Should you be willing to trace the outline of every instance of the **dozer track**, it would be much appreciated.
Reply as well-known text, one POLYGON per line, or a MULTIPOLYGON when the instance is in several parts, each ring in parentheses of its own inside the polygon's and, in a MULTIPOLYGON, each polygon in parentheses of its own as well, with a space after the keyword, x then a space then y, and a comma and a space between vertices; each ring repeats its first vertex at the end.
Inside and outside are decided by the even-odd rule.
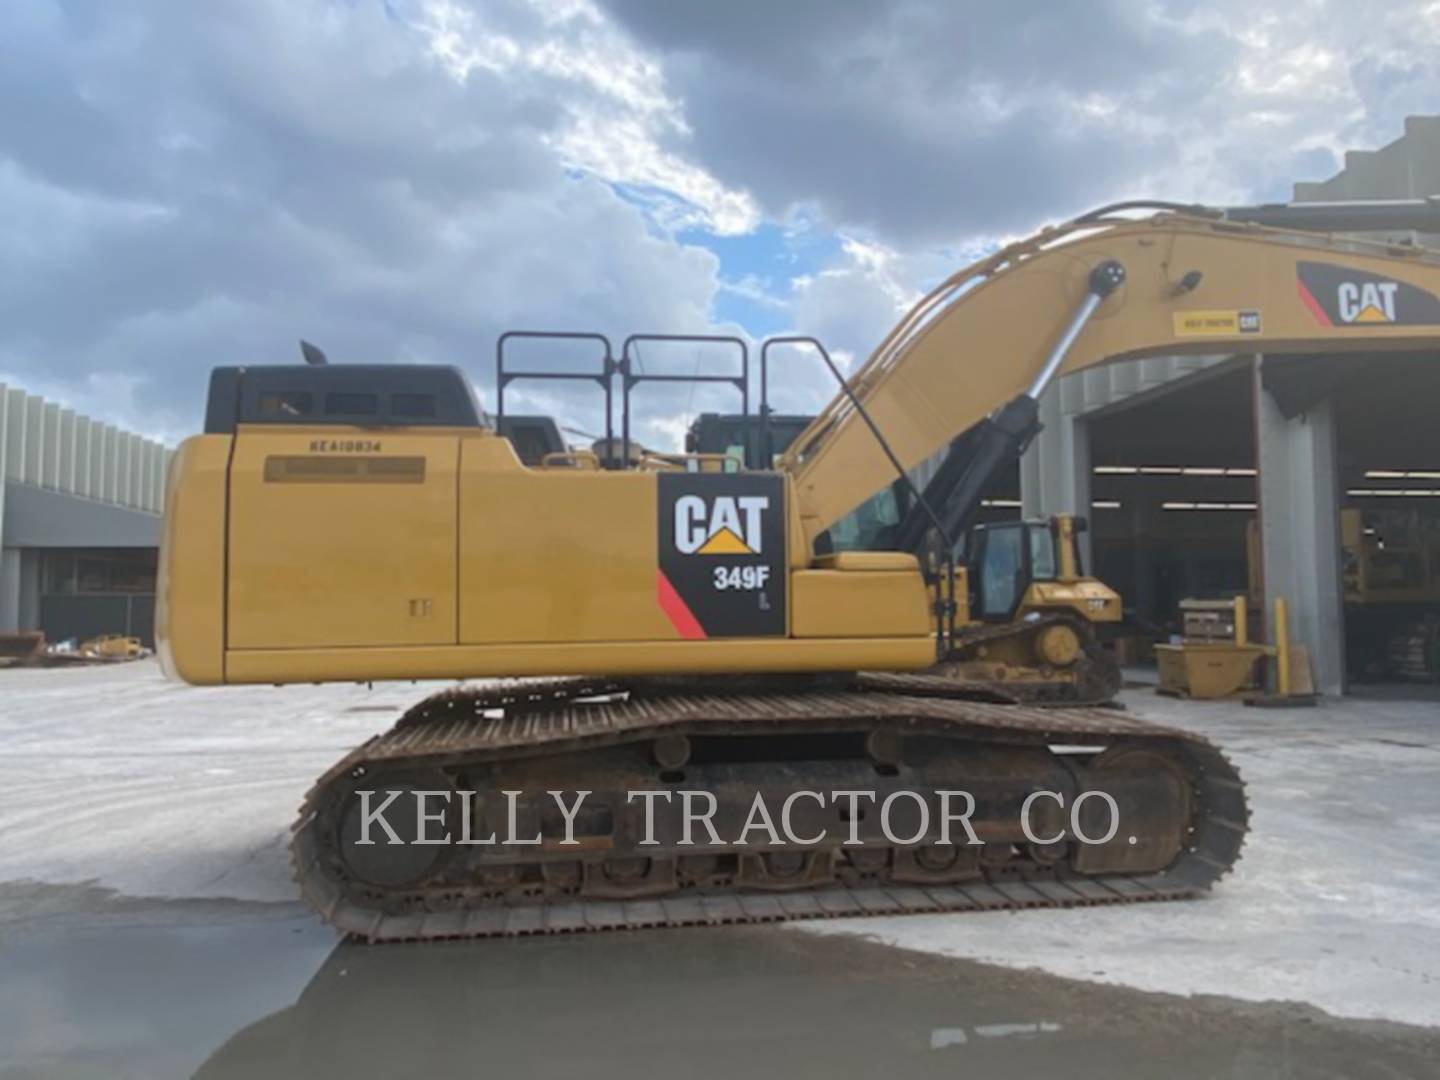
MULTIPOLYGON (((1206 892, 1237 860, 1249 819, 1242 782, 1221 752, 1196 734, 1147 723, 1113 710, 1039 708, 841 688, 758 690, 766 685, 737 680, 732 692, 678 693, 664 682, 557 679, 488 690, 457 689, 434 695, 331 768, 308 793, 292 833, 292 865, 306 899, 335 927, 362 941, 415 940, 905 913, 1079 906, 1188 898, 1206 892), (876 801, 827 805, 810 798, 794 802, 794 834, 827 834, 826 843, 810 847, 734 843, 757 791, 775 816, 789 793, 801 791, 874 790, 876 801), (1030 843, 1018 827, 1023 797, 1039 790, 1062 793, 1065 811, 1047 796, 1031 813, 1035 834, 1050 837, 1065 829, 1076 798, 1087 791, 1107 791, 1119 809, 1117 833, 1108 843, 1030 843), (921 836, 915 799, 897 795, 892 833, 919 842, 894 844, 882 834, 877 809, 890 792, 970 792, 978 847, 956 825, 953 844, 936 843, 937 821, 921 836), (625 801, 625 791, 710 791, 718 797, 713 822, 724 846, 710 846, 697 823, 695 847, 682 844, 676 807, 657 801, 654 845, 643 845, 643 804, 625 801), (377 826, 371 846, 358 845, 361 790, 399 795, 393 828, 407 842, 393 846, 377 826), (575 815, 573 844, 568 845, 549 790, 592 792, 575 815), (412 844, 423 829, 426 839, 544 838, 538 845, 412 844), (580 696, 623 693, 623 699, 579 701, 580 696), (436 817, 423 824, 414 819, 420 803, 436 817), (524 792, 511 808, 502 792, 524 792)), ((1088 798, 1076 820, 1088 838, 1104 836, 1110 812, 1101 798, 1088 798)))
POLYGON ((966 627, 954 637, 949 659, 924 672, 864 672, 855 680, 858 688, 918 696, 959 697, 970 700, 1041 706, 1103 705, 1112 701, 1121 689, 1122 677, 1118 664, 1101 646, 1091 625, 1071 615, 1050 614, 1007 623, 966 627), (997 679, 994 670, 1005 670, 1005 665, 996 665, 989 671, 975 669, 975 662, 982 657, 986 648, 1030 638, 1048 626, 1068 625, 1082 649, 1073 667, 1060 671, 1041 668, 1023 668, 1012 671, 1010 679, 997 679))

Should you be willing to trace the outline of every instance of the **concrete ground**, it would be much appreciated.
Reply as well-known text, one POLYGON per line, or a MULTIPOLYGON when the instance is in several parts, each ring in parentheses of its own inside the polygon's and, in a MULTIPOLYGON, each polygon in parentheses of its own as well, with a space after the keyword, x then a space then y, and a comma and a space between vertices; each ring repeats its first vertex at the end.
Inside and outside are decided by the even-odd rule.
MULTIPOLYGON (((133 971, 137 956, 168 955, 144 935, 190 934, 178 956, 205 958, 207 942, 224 941, 213 962, 238 974, 224 985, 252 1005, 215 1023, 222 1034, 289 1004, 308 977, 321 981, 337 957, 372 963, 341 948, 314 974, 335 938, 297 906, 285 851, 291 817, 311 780, 346 750, 387 725, 430 687, 413 685, 197 689, 166 683, 151 661, 121 666, 0 672, 0 1077, 80 1074, 70 1059, 57 1071, 7 1071, 5 1019, 17 1001, 35 1002, 6 978, 43 986, 79 954, 133 971), (269 949, 274 962, 236 961, 269 949)), ((1440 1029, 1440 697, 1433 690, 1395 688, 1306 710, 1254 710, 1235 705, 1175 702, 1141 688, 1126 691, 1125 702, 1138 715, 1201 731, 1224 746, 1251 788, 1252 833, 1237 870, 1206 901, 1115 909, 950 915, 811 923, 757 931, 702 931, 699 939, 757 953, 799 949, 817 969, 850 955, 905 967, 977 962, 1144 992, 1298 1004, 1308 1016, 1387 1021, 1440 1029), (864 937, 909 953, 844 939, 864 937)), ((489 943, 484 964, 509 956, 517 973, 538 955, 582 958, 609 947, 559 938, 521 954, 529 942, 489 943)), ((81 1008, 88 985, 60 989, 48 1022, 95 1039, 95 1022, 65 1027, 55 1014, 81 1008)), ((968 986, 1013 985, 972 964, 968 986)), ((696 936, 673 931, 656 956, 696 936)), ((47 1028, 24 1024, 32 1043, 47 1028)), ((1077 984, 1053 979, 1045 993, 1077 984)), ((426 963, 452 954, 442 945, 426 963)))
POLYGON ((1256 709, 1237 704, 1189 702, 1160 697, 1147 689, 1126 691, 1124 701, 1136 715, 1203 733, 1222 746, 1245 780, 1252 813, 1250 833, 1236 869, 1205 900, 1173 905, 867 920, 806 925, 806 931, 864 936, 902 947, 1140 989, 1188 994, 1223 994, 1254 1001, 1285 1000, 1306 1002, 1337 1016, 1383 1018, 1440 1027, 1440 695, 1432 688, 1385 687, 1368 697, 1326 701, 1312 709, 1256 709))

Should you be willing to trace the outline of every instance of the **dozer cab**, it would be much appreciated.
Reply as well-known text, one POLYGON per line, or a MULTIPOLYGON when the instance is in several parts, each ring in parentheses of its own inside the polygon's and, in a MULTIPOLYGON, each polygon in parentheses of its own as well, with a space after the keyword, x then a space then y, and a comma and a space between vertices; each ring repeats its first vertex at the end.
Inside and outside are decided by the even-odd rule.
MULTIPOLYGON (((633 468, 526 466, 480 411, 464 374, 454 368, 392 365, 218 368, 212 377, 205 430, 178 448, 167 494, 156 630, 166 671, 195 684, 445 679, 476 680, 418 702, 392 729, 346 755, 319 779, 302 805, 290 848, 303 895, 336 927, 365 940, 397 940, 887 913, 1103 904, 1188 897, 1207 891, 1237 859, 1249 819, 1241 779, 1206 739, 1110 710, 979 701, 945 666, 991 660, 984 634, 1039 630, 1093 599, 1063 572, 1066 524, 972 527, 984 491, 1038 431, 1038 399, 1058 376, 1117 359, 1178 354, 1431 350, 1440 336, 1440 259, 1419 250, 1300 232, 1283 207, 1245 214, 1151 204, 1152 217, 1110 207, 1007 246, 939 284, 847 379, 816 341, 804 341, 837 378, 837 398, 778 456, 769 451, 765 377, 760 378, 761 456, 736 473, 640 457, 633 468), (897 481, 911 495, 881 550, 842 550, 830 533, 854 509, 897 481), (1365 286, 1394 298, 1386 322, 1348 320, 1340 297, 1365 286), (375 842, 376 815, 396 800, 408 807, 375 842), (922 488, 909 472, 937 454, 941 462, 922 488), (1064 592, 1063 612, 1021 611, 1064 592), (1046 581, 1047 536, 1056 543, 1056 580, 1046 581)), ((622 401, 621 460, 629 462, 629 388, 642 379, 601 335, 574 335, 595 347, 595 369, 576 375, 622 401)), ((1060 661, 1073 649, 1059 636, 1041 647, 1060 661)), ((1400 209, 1437 227, 1430 203, 1400 209)), ((726 379, 749 393, 747 363, 726 379)), ((501 340, 497 415, 507 380, 501 340)))

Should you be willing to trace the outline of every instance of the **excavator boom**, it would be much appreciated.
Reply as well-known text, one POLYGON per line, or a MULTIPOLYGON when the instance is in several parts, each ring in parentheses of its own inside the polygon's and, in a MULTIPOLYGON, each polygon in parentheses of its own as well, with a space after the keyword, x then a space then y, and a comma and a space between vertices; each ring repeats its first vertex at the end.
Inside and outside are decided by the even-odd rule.
MULTIPOLYGON (((1440 255, 1415 247, 1262 227, 1225 218, 1163 213, 1140 221, 1091 215, 1012 244, 945 280, 914 306, 851 379, 851 389, 905 468, 911 469, 1011 402, 1037 398, 1054 377, 1117 361, 1149 356, 1414 350, 1440 338, 1440 255), (1097 296, 1093 275, 1106 265, 1119 267, 1124 279, 1107 296, 1097 296)), ((794 476, 806 537, 812 539, 894 478, 893 470, 849 400, 841 394, 792 443, 780 466, 794 476)), ((1367 215, 1368 228, 1427 221, 1408 205, 1385 216, 1367 215)), ((1285 220, 1278 206, 1262 217, 1270 221, 1285 220)), ((1299 219, 1309 226, 1322 218, 1309 213, 1299 219)))

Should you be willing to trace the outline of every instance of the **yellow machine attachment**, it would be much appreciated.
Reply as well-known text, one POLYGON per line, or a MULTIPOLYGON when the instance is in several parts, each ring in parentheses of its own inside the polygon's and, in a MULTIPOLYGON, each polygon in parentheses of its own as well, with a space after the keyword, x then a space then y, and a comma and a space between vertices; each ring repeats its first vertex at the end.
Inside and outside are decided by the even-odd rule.
POLYGON ((1346 607, 1347 658, 1356 677, 1376 676, 1440 683, 1440 515, 1417 510, 1406 511, 1345 509, 1341 511, 1342 580, 1346 607))
POLYGON ((1289 638, 1286 600, 1275 598, 1273 620, 1274 644, 1252 643, 1249 633, 1249 607, 1245 595, 1228 600, 1183 600, 1180 605, 1185 624, 1182 643, 1155 645, 1159 678, 1157 693, 1200 700, 1243 698, 1248 704, 1270 706, 1315 705, 1316 697, 1308 650, 1303 644, 1291 645, 1289 638), (1267 681, 1273 682, 1273 690, 1267 690, 1267 681), (1272 677, 1267 680, 1267 666, 1272 677))
POLYGON ((103 634, 85 641, 79 645, 77 652, 83 655, 100 659, 113 660, 121 660, 136 659, 144 655, 145 650, 140 640, 133 636, 117 634, 103 634))
MULTIPOLYGON (((1340 512, 1340 529, 1347 665, 1352 679, 1381 678, 1440 683, 1440 516, 1422 511, 1371 510, 1345 506, 1340 512)), ((1246 528, 1248 596, 1252 604, 1263 603, 1264 588, 1258 523, 1252 520, 1246 528)))

